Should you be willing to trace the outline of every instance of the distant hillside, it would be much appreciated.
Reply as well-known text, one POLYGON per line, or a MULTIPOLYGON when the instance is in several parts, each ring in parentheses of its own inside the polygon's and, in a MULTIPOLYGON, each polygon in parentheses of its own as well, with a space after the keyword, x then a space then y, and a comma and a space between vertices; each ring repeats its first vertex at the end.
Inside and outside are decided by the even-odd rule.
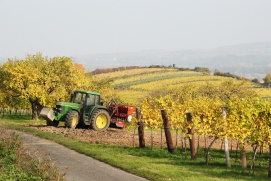
POLYGON ((193 68, 198 66, 203 67, 208 67, 211 71, 218 70, 246 77, 251 79, 256 78, 261 81, 265 74, 271 72, 271 42, 262 42, 260 43, 243 44, 223 47, 207 50, 184 50, 176 51, 154 50, 143 51, 106 54, 101 54, 82 56, 74 57, 75 61, 84 65, 86 69, 91 70, 99 68, 105 68, 125 66, 138 66, 161 65, 166 65, 166 66, 174 64, 179 67, 189 68, 193 68))
MULTIPOLYGON (((114 96, 117 100, 128 104, 132 104, 136 105, 141 102, 141 100, 154 93, 169 92, 173 90, 177 90, 184 86, 188 85, 201 86, 206 85, 206 83, 210 84, 219 85, 223 82, 229 80, 236 82, 240 81, 241 77, 236 77, 234 78, 230 77, 209 75, 206 71, 200 72, 202 71, 189 70, 177 68, 167 67, 154 67, 150 68, 144 67, 133 67, 131 70, 130 68, 117 70, 105 73, 94 74, 93 77, 97 80, 105 79, 109 79, 113 81, 113 85, 115 90, 114 96)), ((266 88, 261 88, 261 84, 256 84, 250 81, 247 81, 248 88, 251 88, 260 93, 262 97, 267 97, 271 96, 271 92, 266 88)), ((105 92, 103 95, 107 93, 105 92)))

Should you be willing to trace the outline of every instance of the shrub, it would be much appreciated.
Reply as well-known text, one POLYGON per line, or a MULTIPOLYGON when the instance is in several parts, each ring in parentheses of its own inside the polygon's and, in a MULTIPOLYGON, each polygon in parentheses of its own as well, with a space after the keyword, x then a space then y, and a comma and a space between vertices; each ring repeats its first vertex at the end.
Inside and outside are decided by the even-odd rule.
POLYGON ((55 168, 50 159, 46 158, 45 159, 36 157, 34 157, 23 148, 23 141, 21 137, 17 134, 13 133, 9 133, 6 129, 0 126, 0 180, 35 180, 39 181, 46 180, 63 180, 63 174, 59 173, 59 171, 55 168))

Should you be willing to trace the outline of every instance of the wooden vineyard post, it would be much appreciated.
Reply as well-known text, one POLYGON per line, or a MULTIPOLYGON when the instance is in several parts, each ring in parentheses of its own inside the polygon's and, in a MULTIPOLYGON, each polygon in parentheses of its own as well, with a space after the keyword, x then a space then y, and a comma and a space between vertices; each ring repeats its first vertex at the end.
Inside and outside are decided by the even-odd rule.
POLYGON ((174 148, 172 139, 170 129, 170 124, 169 122, 167 113, 165 109, 161 109, 162 119, 163 119, 163 123, 165 134, 167 144, 168 150, 170 153, 174 153, 174 148))
POLYGON ((141 117, 140 107, 136 107, 136 115, 138 122, 138 130, 139 142, 139 146, 140 148, 144 148, 145 146, 144 130, 144 127, 141 117))
POLYGON ((268 174, 269 179, 271 176, 271 143, 269 146, 269 161, 268 174))
MULTIPOLYGON (((225 137, 224 142, 224 148, 226 159, 226 164, 227 168, 230 168, 231 166, 229 152, 228 145, 228 141, 227 137, 225 137)), ((228 107, 222 106, 222 115, 224 120, 226 121, 226 108, 228 107)))
MULTIPOLYGON (((188 135, 192 135, 190 136, 189 137, 190 150, 191 154, 191 159, 197 159, 196 143, 195 139, 194 130, 193 128, 188 128, 188 135)), ((187 112, 186 115, 187 121, 188 123, 192 123, 192 116, 190 112, 187 112)))

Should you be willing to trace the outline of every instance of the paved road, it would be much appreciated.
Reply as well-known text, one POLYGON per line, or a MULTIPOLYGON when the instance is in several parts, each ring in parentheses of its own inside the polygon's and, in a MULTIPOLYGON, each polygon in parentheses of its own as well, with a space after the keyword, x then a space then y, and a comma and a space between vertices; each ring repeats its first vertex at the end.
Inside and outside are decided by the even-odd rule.
POLYGON ((87 156, 74 151, 56 143, 52 141, 44 139, 22 132, 14 131, 20 135, 24 140, 25 145, 30 149, 35 152, 43 155, 50 156, 55 163, 58 168, 65 173, 65 179, 69 181, 147 181, 146 179, 136 176, 116 168, 87 156))

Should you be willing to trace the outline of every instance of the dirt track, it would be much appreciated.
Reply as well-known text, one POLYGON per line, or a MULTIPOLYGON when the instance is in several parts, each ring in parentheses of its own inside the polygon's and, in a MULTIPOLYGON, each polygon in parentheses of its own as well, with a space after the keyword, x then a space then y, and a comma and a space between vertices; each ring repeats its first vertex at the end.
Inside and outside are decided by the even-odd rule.
MULTIPOLYGON (((138 136, 138 132, 136 128, 136 130, 122 129, 114 128, 110 128, 106 131, 95 131, 91 129, 70 129, 63 127, 50 127, 43 125, 26 125, 26 126, 46 132, 51 133, 57 134, 76 139, 83 141, 97 143, 110 144, 126 146, 133 146, 138 147, 139 145, 138 136)), ((146 146, 161 146, 161 141, 163 148, 167 146, 164 132, 153 132, 152 134, 150 130, 145 130, 144 132, 145 138, 145 142, 146 146)), ((180 147, 184 144, 183 139, 181 135, 177 135, 177 146, 180 147)), ((221 148, 222 141, 217 139, 212 148, 221 148)), ((205 147, 205 140, 202 136, 199 140, 200 147, 205 147)), ((236 149, 236 141, 229 141, 229 147, 232 147, 232 149, 236 149)), ((175 147, 176 144, 176 134, 172 134, 173 141, 175 147)), ((186 142, 186 147, 189 147, 188 139, 186 142)), ((208 145, 212 139, 210 139, 208 145)))

